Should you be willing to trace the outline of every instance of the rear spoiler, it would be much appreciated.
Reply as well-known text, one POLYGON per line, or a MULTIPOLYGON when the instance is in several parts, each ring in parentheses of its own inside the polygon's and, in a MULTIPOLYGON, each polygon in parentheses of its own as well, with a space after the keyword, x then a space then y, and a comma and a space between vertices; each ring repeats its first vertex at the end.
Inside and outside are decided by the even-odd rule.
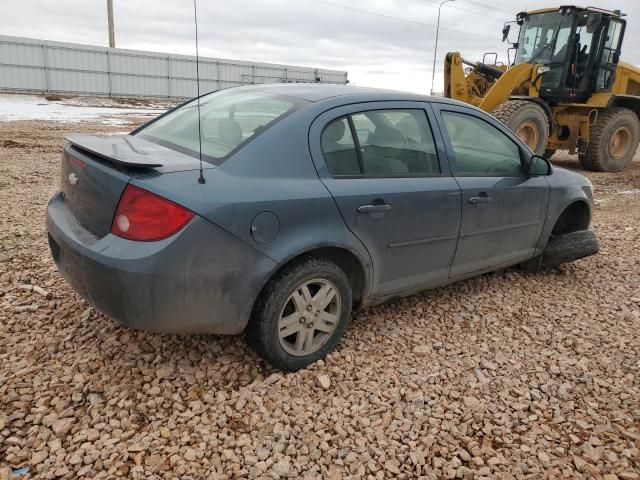
MULTIPOLYGON (((63 138, 73 145, 102 158, 110 162, 130 167, 162 167, 167 156, 168 150, 164 147, 132 135, 122 135, 105 137, 86 134, 68 134, 63 138)), ((183 156, 177 152, 174 152, 178 155, 183 156)))

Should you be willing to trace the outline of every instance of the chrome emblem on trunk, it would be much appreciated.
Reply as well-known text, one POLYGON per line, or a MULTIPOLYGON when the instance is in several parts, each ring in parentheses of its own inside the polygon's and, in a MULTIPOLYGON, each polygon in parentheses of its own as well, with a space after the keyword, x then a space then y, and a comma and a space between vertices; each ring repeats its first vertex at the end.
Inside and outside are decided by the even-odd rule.
POLYGON ((74 173, 73 172, 69 174, 68 178, 69 182, 71 185, 75 185, 77 184, 79 180, 78 176, 74 173))

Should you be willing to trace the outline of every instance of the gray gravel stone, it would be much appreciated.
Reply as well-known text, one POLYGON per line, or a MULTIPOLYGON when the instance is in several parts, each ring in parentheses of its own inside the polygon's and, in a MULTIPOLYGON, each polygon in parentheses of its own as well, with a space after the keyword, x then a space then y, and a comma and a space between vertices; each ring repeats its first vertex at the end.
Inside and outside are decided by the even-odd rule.
MULTIPOLYGON (((63 131, 80 130, 89 132, 122 130, 90 122, 73 125, 45 122, 0 123, 0 137, 13 139, 24 147, 0 149, 0 257, 12 257, 0 264, 0 467, 30 465, 32 478, 228 479, 233 478, 469 479, 588 478, 638 480, 640 461, 640 209, 640 194, 621 194, 640 182, 640 161, 620 174, 587 173, 595 188, 594 226, 603 247, 599 255, 532 276, 511 268, 357 312, 338 348, 323 361, 290 375, 272 370, 248 349, 242 337, 153 335, 120 327, 82 301, 61 278, 50 257, 41 212, 58 185, 63 131)), ((554 163, 579 169, 576 160, 556 153, 554 163)))

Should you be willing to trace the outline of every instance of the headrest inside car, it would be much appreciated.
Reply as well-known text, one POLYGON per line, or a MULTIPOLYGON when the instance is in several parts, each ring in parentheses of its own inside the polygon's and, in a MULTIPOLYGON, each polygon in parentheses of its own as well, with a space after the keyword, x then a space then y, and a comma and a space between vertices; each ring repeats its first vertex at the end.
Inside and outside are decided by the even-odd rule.
POLYGON ((239 123, 233 119, 229 118, 224 118, 219 121, 218 131, 219 129, 219 137, 222 143, 228 146, 232 146, 234 147, 238 145, 242 142, 242 129, 239 123))
POLYGON ((328 126, 324 132, 323 136, 327 141, 332 142, 338 142, 344 136, 345 130, 345 124, 344 120, 333 121, 335 122, 328 126))

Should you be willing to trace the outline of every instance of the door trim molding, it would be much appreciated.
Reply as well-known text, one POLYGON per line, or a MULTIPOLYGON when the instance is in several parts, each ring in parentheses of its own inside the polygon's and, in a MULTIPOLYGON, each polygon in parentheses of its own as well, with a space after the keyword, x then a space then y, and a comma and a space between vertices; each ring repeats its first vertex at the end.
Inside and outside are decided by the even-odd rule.
POLYGON ((504 226, 496 228, 486 229, 477 231, 470 233, 465 234, 461 233, 460 238, 467 238, 485 234, 498 232, 515 229, 538 225, 540 224, 540 221, 529 221, 531 222, 526 222, 504 226))
POLYGON ((456 239, 459 237, 456 235, 448 235, 450 236, 431 237, 423 239, 414 240, 408 241, 388 243, 389 248, 394 248, 424 244, 432 243, 440 241, 446 241, 456 239))

